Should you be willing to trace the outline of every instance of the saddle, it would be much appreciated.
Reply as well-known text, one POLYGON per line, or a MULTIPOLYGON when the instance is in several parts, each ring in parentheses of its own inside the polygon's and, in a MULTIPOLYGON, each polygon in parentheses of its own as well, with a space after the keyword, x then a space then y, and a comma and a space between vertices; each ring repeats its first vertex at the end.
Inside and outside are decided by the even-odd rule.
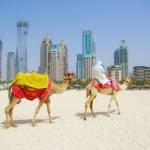
POLYGON ((119 84, 117 80, 116 82, 116 80, 112 78, 108 78, 108 79, 110 82, 110 84, 107 83, 103 85, 103 84, 99 82, 96 78, 93 78, 92 81, 92 85, 97 89, 102 89, 109 88, 113 88, 113 90, 118 91, 121 89, 119 84))

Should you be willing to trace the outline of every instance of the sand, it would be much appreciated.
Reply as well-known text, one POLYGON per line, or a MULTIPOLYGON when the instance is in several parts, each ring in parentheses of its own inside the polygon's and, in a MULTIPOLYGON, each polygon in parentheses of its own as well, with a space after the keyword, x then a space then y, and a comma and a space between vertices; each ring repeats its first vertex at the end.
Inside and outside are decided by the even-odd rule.
POLYGON ((14 119, 16 120, 18 127, 6 129, 4 125, 5 117, 4 113, 4 109, 8 102, 7 91, 0 91, 0 150, 149 150, 150 148, 150 91, 126 91, 118 93, 118 101, 120 105, 121 115, 118 115, 116 109, 116 105, 112 104, 110 117, 107 117, 106 114, 107 107, 110 97, 105 95, 98 95, 94 101, 94 110, 96 113, 96 119, 91 116, 90 110, 88 110, 89 114, 86 121, 83 120, 84 106, 86 99, 84 90, 78 91, 74 90, 70 90, 65 92, 61 94, 56 94, 51 97, 51 107, 53 119, 53 123, 49 124, 48 121, 48 117, 45 104, 41 109, 40 113, 37 117, 37 125, 34 127, 31 126, 31 123, 35 108, 38 104, 38 100, 30 101, 23 99, 21 104, 17 105, 14 111, 14 119))

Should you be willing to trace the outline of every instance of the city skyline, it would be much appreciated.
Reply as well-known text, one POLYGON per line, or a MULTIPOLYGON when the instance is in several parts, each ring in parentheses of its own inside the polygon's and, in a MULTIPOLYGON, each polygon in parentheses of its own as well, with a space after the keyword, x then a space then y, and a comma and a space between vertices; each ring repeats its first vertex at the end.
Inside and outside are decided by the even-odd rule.
POLYGON ((86 30, 90 30, 95 33, 96 37, 97 56, 97 60, 101 60, 106 66, 113 64, 113 54, 116 48, 119 47, 121 39, 127 41, 129 56, 129 70, 131 71, 133 66, 141 65, 145 65, 150 66, 149 55, 150 45, 149 47, 150 31, 149 27, 150 25, 150 2, 147 0, 142 1, 136 0, 123 2, 110 0, 102 1, 95 0, 87 2, 83 0, 84 1, 74 1, 64 0, 62 4, 58 0, 54 1, 43 0, 45 1, 40 0, 37 2, 26 0, 28 1, 20 1, 14 0, 13 2, 1 1, 0 9, 1 13, 0 17, 1 21, 0 32, 0 38, 3 43, 3 57, 4 55, 3 64, 3 70, 6 70, 6 59, 7 53, 12 51, 16 52, 17 42, 16 23, 22 19, 28 22, 30 26, 28 33, 28 64, 29 70, 38 70, 40 59, 40 44, 41 40, 44 36, 48 34, 50 38, 54 39, 54 43, 58 43, 62 40, 67 44, 68 48, 68 52, 69 66, 69 70, 73 70, 75 73, 76 58, 76 54, 82 52, 82 31, 86 30), (34 57, 35 52, 38 57, 34 57))

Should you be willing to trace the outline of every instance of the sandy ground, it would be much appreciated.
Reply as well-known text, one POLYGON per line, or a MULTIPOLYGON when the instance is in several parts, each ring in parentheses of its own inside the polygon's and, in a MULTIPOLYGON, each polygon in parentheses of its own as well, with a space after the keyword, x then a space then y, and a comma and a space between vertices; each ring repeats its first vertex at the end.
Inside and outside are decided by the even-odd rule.
POLYGON ((117 115, 116 106, 115 104, 112 105, 111 112, 112 112, 110 117, 106 116, 107 105, 110 98, 109 96, 102 95, 98 95, 94 101, 94 110, 96 113, 97 117, 93 119, 90 112, 86 121, 83 120, 84 104, 86 99, 84 90, 80 91, 72 90, 71 91, 67 91, 61 94, 56 94, 51 97, 51 104, 53 120, 53 123, 49 124, 48 121, 48 117, 45 104, 41 109, 40 113, 37 117, 37 125, 33 128, 31 125, 31 123, 35 108, 38 104, 38 100, 33 101, 33 102, 23 99, 21 104, 17 105, 14 111, 14 117, 17 123, 18 127, 14 128, 6 129, 4 125, 5 118, 4 111, 4 107, 8 104, 7 91, 0 91, 0 150, 149 150, 150 148, 150 91, 126 91, 118 93, 118 101, 120 105, 121 115, 117 115))

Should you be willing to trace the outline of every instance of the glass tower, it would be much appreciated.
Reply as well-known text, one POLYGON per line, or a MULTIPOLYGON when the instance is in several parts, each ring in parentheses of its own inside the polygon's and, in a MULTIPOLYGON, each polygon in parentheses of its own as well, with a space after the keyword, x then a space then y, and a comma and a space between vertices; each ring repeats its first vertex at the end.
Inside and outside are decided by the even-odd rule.
POLYGON ((17 43, 18 41, 17 45, 16 60, 16 73, 20 71, 25 72, 27 72, 27 43, 28 27, 28 23, 25 21, 19 21, 17 24, 17 43))
POLYGON ((83 72, 83 55, 81 54, 77 54, 77 58, 76 67, 76 75, 78 79, 81 79, 83 75, 82 76, 83 72))
POLYGON ((1 75, 2 71, 2 41, 0 39, 0 79, 2 79, 2 73, 1 75))
POLYGON ((82 52, 85 58, 85 56, 95 56, 96 52, 96 47, 95 36, 92 31, 83 31, 82 36, 82 52))
POLYGON ((92 31, 86 30, 88 31, 83 31, 82 36, 82 46, 83 62, 83 78, 90 79, 92 76, 92 67, 95 65, 96 61, 96 47, 95 36, 92 31))
POLYGON ((120 56, 120 49, 116 49, 114 53, 114 65, 119 65, 119 61, 120 57, 119 54, 120 56))
POLYGON ((124 41, 123 39, 121 42, 120 48, 115 51, 114 54, 114 65, 118 65, 122 66, 123 70, 123 74, 122 72, 123 75, 123 79, 124 78, 128 76, 128 49, 126 43, 125 39, 124 41))
POLYGON ((13 52, 8 52, 7 57, 7 79, 6 77, 7 81, 13 80, 15 76, 15 53, 13 52))

